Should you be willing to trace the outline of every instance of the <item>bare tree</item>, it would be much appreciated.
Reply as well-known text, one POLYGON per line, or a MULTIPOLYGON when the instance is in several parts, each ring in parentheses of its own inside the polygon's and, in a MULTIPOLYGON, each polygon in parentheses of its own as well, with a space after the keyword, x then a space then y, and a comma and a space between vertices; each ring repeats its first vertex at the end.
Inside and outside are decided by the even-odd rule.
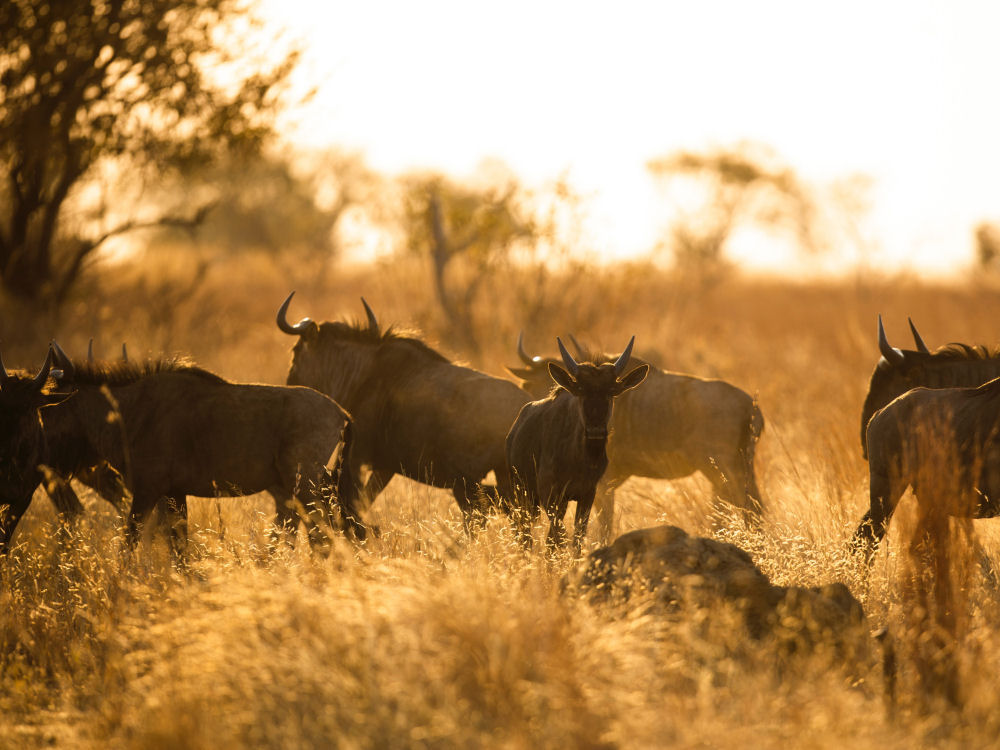
POLYGON ((980 269, 987 271, 996 271, 1000 266, 1000 225, 988 222, 982 222, 975 227, 976 260, 980 269))
POLYGON ((453 182, 438 174, 410 176, 403 180, 403 227, 408 251, 429 260, 435 294, 455 343, 473 354, 480 352, 474 316, 477 298, 484 282, 502 269, 514 249, 521 243, 531 243, 537 239, 540 231, 535 219, 525 204, 525 191, 511 177, 502 183, 479 187, 453 182))

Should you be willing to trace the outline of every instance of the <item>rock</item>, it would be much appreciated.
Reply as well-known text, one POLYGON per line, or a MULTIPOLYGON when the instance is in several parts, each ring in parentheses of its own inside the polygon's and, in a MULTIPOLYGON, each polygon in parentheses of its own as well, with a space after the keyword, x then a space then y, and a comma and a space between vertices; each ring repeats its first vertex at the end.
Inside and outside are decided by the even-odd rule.
POLYGON ((564 590, 577 593, 594 605, 617 611, 638 608, 677 620, 709 619, 730 611, 743 626, 743 633, 734 633, 739 639, 772 640, 785 652, 830 648, 844 657, 859 656, 868 651, 870 638, 862 606, 842 582, 818 587, 774 586, 753 562, 747 553, 734 545, 707 538, 693 537, 674 526, 661 526, 625 533, 609 546, 593 551, 563 582, 564 590))

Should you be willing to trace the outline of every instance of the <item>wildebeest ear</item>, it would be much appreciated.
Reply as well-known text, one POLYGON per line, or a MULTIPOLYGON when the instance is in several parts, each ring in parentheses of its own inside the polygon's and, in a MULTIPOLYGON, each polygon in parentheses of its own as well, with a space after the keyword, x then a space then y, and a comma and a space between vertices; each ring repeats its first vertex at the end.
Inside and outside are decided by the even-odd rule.
POLYGON ((618 385, 616 392, 618 394, 631 389, 641 384, 648 374, 649 368, 649 364, 643 364, 630 371, 628 374, 616 381, 618 385))
POLYGON ((548 367, 549 373, 555 383, 564 388, 571 393, 576 394, 578 390, 576 382, 566 369, 553 362, 549 362, 548 367))

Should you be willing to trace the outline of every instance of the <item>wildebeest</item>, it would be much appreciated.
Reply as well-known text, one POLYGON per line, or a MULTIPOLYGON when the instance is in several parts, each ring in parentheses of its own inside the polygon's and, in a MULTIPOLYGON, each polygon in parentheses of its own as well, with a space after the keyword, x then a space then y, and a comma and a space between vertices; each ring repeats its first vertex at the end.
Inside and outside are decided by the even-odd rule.
POLYGON ((45 389, 53 363, 53 352, 50 348, 44 364, 35 376, 8 373, 0 359, 0 553, 8 552, 10 539, 21 517, 30 505, 31 498, 42 477, 39 466, 47 460, 47 448, 40 413, 53 407, 67 397, 65 393, 52 393, 45 389))
MULTIPOLYGON (((120 513, 125 511, 126 490, 122 476, 104 460, 93 466, 83 466, 77 465, 71 475, 63 476, 52 469, 52 464, 60 462, 50 459, 43 469, 45 490, 61 515, 71 520, 83 513, 82 503, 70 484, 70 479, 75 479, 94 490, 98 496, 106 500, 120 513)), ((91 363, 95 361, 93 350, 93 338, 88 345, 87 361, 91 363)), ((55 344, 55 354, 57 358, 67 358, 59 347, 55 344)), ((122 361, 128 361, 127 351, 124 342, 122 348, 122 361)), ((66 392, 68 396, 73 390, 61 391, 57 388, 54 392, 66 392)), ((55 448, 59 450, 62 446, 56 443, 55 448)))
POLYGON ((519 512, 516 521, 525 539, 542 508, 551 522, 547 540, 550 547, 565 544, 564 518, 569 500, 577 501, 574 528, 574 548, 578 554, 585 536, 598 481, 608 466, 608 427, 615 397, 641 384, 650 369, 648 364, 640 364, 625 375, 635 337, 613 363, 577 363, 557 338, 565 369, 555 362, 546 365, 550 376, 559 387, 543 399, 526 404, 521 410, 506 439, 506 453, 511 479, 516 488, 514 506, 519 512))
MULTIPOLYGON (((113 468, 104 463, 91 467, 81 467, 71 476, 63 476, 52 470, 51 461, 47 460, 40 467, 44 481, 44 487, 58 513, 70 522, 82 514, 83 506, 70 483, 70 479, 75 479, 96 491, 98 495, 108 501, 119 513, 125 510, 125 489, 120 476, 113 468)), ((56 400, 59 395, 68 396, 73 391, 62 389, 56 385, 48 390, 51 397, 56 400)), ((24 375, 22 371, 8 371, 7 375, 16 374, 24 375)), ((58 359, 58 352, 54 351, 53 356, 58 359)))
POLYGON ((878 320, 878 344, 881 356, 872 374, 861 417, 861 442, 863 455, 867 458, 866 431, 870 420, 877 411, 905 392, 916 387, 938 388, 959 387, 974 387, 1000 376, 1000 349, 954 343, 939 348, 933 352, 929 351, 911 319, 909 323, 915 343, 916 350, 902 350, 891 346, 888 342, 880 314, 878 320))
POLYGON ((911 486, 923 515, 933 511, 968 518, 988 518, 1000 515, 1000 439, 1000 377, 975 388, 913 388, 874 414, 867 426, 866 438, 870 473, 870 507, 854 535, 853 546, 870 562, 903 493, 911 486))
POLYGON ((133 495, 125 537, 130 548, 135 546, 140 527, 156 503, 163 500, 172 522, 172 548, 180 554, 186 541, 186 496, 243 495, 267 490, 274 496, 279 524, 294 530, 302 507, 311 543, 319 542, 323 535, 316 517, 330 517, 331 509, 326 465, 342 442, 336 495, 343 523, 360 539, 366 534, 355 507, 356 484, 349 467, 351 425, 348 413, 328 397, 309 388, 233 383, 184 361, 164 359, 147 362, 73 362, 60 353, 58 361, 63 373, 59 383, 76 392, 64 402, 45 410, 43 419, 55 470, 64 474, 105 461, 121 473, 133 495))
MULTIPOLYGON (((752 521, 762 514, 761 496, 756 483, 754 465, 756 443, 763 429, 764 421, 759 407, 750 395, 726 382, 666 371, 651 366, 643 387, 625 393, 616 401, 607 450, 610 463, 598 487, 596 507, 602 540, 609 540, 613 523, 615 489, 632 476, 674 480, 700 471, 711 482, 717 497, 745 511, 752 521)), ((525 367, 507 369, 524 382, 523 387, 535 398, 541 398, 551 390, 552 384, 547 368, 556 359, 529 356, 523 347, 523 332, 516 348, 525 367)), ((585 351, 577 344, 579 357, 595 362, 610 362, 608 355, 585 351)), ((632 363, 649 364, 634 356, 632 363)))
POLYGON ((527 393, 510 382, 451 362, 419 339, 389 329, 382 331, 371 308, 363 301, 368 323, 325 322, 318 324, 306 317, 293 325, 286 320, 292 292, 277 311, 277 327, 296 338, 287 384, 310 386, 330 396, 352 413, 356 437, 351 454, 356 477, 364 465, 372 471, 365 489, 366 498, 373 499, 395 474, 452 491, 467 525, 476 514, 484 477, 493 470, 500 493, 506 495, 505 437, 520 408, 530 399, 527 393))

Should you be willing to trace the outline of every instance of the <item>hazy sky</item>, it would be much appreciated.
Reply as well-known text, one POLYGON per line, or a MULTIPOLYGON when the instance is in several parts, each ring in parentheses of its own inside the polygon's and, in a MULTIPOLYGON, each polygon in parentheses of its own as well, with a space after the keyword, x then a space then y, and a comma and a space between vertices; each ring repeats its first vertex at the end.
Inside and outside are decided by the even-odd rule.
MULTIPOLYGON (((265 12, 305 40, 309 53, 301 73, 320 85, 319 94, 299 120, 298 140, 362 150, 372 167, 391 173, 424 166, 466 176, 486 157, 499 157, 531 183, 566 174, 582 191, 593 194, 593 242, 613 253, 639 252, 651 246, 667 214, 644 164, 649 158, 680 148, 698 149, 752 139, 769 145, 807 180, 824 183, 859 171, 876 179, 869 225, 885 259, 916 258, 923 268, 944 268, 971 261, 973 225, 984 219, 1000 220, 1000 60, 996 53, 1000 2, 804 2, 791 0, 691 2, 557 2, 510 0, 504 3, 366 0, 347 3, 303 0, 265 0, 265 12)), ((760 265, 780 265, 787 260, 773 256, 760 265)))

